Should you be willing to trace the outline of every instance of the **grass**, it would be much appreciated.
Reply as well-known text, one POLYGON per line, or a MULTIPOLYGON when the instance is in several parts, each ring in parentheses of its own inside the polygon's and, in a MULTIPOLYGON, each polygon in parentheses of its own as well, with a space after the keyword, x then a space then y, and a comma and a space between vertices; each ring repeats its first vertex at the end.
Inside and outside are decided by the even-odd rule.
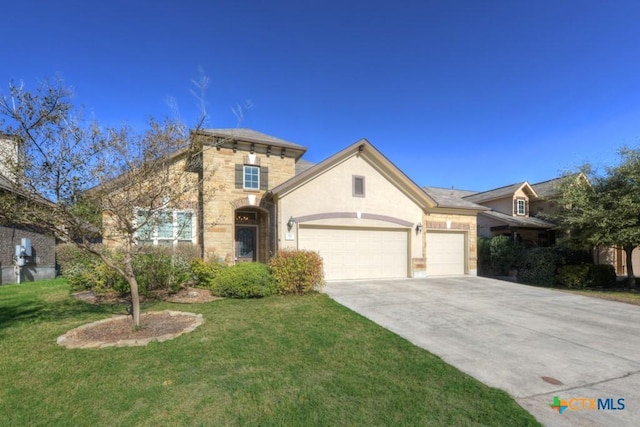
POLYGON ((56 344, 56 338, 71 328, 124 311, 124 306, 95 306, 70 298, 68 286, 62 279, 31 284, 0 286, 0 411, 3 425, 72 425, 76 426, 125 425, 259 425, 263 426, 358 425, 538 425, 535 419, 512 400, 505 392, 488 387, 445 363, 440 359, 339 305, 322 294, 299 297, 272 297, 255 300, 223 300, 205 304, 184 305, 155 303, 144 306, 145 310, 170 309, 203 313, 206 323, 193 332, 164 343, 152 343, 145 347, 111 348, 96 350, 68 350, 56 344))
POLYGON ((610 300, 636 305, 640 305, 640 293, 636 291, 624 290, 578 290, 560 289, 563 291, 587 296, 610 300))

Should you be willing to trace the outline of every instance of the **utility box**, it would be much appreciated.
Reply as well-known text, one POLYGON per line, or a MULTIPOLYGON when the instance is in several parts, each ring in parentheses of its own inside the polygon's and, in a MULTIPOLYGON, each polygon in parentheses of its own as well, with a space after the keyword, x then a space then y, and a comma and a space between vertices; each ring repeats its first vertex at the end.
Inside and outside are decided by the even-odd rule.
POLYGON ((21 245, 24 249, 24 256, 31 257, 32 255, 32 249, 31 240, 28 238, 22 238, 21 241, 21 245))

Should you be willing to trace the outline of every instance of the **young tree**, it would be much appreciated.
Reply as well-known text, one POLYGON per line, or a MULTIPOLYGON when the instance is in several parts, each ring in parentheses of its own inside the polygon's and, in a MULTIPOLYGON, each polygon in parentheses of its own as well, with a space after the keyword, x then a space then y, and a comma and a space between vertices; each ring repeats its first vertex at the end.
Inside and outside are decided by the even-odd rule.
POLYGON ((31 93, 21 84, 10 83, 8 94, 0 99, 0 131, 17 143, 19 155, 9 158, 0 178, 11 184, 13 190, 0 195, 0 221, 31 225, 53 233, 58 239, 75 244, 81 249, 96 256, 125 279, 130 287, 134 326, 140 326, 140 311, 138 285, 133 268, 133 259, 148 247, 139 243, 152 229, 167 223, 166 215, 175 209, 182 209, 193 197, 203 176, 201 166, 198 174, 190 166, 192 158, 197 158, 199 148, 190 147, 189 130, 179 121, 150 119, 148 129, 140 134, 125 126, 118 128, 103 128, 96 121, 86 122, 82 120, 81 111, 72 104, 72 92, 60 82, 46 81, 31 93), (105 243, 115 242, 119 250, 120 258, 94 244, 96 236, 102 236, 105 243))
POLYGON ((565 230, 572 240, 594 246, 619 246, 626 252, 627 275, 629 286, 635 286, 635 281, 632 260, 632 251, 640 245, 640 150, 624 148, 620 152, 621 162, 616 166, 607 168, 604 174, 597 174, 587 165, 583 166, 583 173, 588 179, 577 179, 565 180, 560 189, 559 208, 552 219, 556 221, 561 229, 565 230))

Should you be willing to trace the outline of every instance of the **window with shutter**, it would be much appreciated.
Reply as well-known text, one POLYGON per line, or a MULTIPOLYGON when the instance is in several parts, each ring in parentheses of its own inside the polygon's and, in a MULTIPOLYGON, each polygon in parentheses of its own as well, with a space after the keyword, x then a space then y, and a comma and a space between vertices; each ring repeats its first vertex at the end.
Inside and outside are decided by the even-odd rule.
POLYGON ((269 190, 268 189, 268 168, 266 167, 260 167, 260 190, 265 191, 269 190))
POLYGON ((243 180, 244 178, 243 185, 244 189, 252 190, 256 190, 260 189, 260 168, 256 166, 251 166, 245 165, 244 167, 243 180))
POLYGON ((242 189, 243 187, 243 165, 241 164, 236 164, 235 167, 235 188, 238 189, 242 189))

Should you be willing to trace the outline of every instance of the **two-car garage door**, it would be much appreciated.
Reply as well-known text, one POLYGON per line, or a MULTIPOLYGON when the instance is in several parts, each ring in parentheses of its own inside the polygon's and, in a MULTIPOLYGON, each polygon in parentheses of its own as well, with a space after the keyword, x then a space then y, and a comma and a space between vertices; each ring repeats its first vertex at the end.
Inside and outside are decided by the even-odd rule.
POLYGON ((307 249, 319 252, 324 261, 325 279, 329 280, 383 278, 399 278, 408 276, 408 243, 409 229, 352 228, 342 227, 308 227, 301 226, 298 231, 298 244, 300 249, 307 249))

